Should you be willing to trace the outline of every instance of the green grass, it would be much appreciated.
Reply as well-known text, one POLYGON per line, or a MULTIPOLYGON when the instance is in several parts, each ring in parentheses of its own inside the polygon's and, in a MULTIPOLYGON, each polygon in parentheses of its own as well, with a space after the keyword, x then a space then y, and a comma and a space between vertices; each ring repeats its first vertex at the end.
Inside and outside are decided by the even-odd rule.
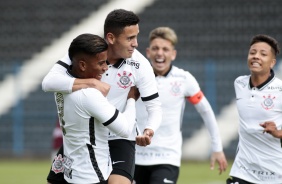
MULTIPOLYGON (((0 173, 1 178, 0 179, 1 183, 6 184, 18 184, 16 183, 25 184, 46 184, 46 178, 49 171, 50 165, 51 164, 50 160, 44 159, 46 160, 19 160, 15 159, 11 160, 5 160, 1 159, 0 162, 0 173)), ((209 168, 209 162, 183 162, 180 170, 180 174, 178 184, 224 184, 229 172, 231 166, 231 162, 229 162, 229 166, 227 171, 223 174, 219 175, 217 167, 212 172, 209 168)))

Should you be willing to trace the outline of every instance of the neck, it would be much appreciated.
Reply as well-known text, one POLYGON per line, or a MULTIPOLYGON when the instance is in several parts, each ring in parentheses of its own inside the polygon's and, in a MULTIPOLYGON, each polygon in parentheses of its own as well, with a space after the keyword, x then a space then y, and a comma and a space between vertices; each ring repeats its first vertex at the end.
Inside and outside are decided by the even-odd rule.
POLYGON ((251 75, 251 79, 253 86, 257 86, 263 83, 264 82, 270 77, 271 73, 269 71, 269 73, 261 75, 259 74, 255 75, 253 74, 251 75))

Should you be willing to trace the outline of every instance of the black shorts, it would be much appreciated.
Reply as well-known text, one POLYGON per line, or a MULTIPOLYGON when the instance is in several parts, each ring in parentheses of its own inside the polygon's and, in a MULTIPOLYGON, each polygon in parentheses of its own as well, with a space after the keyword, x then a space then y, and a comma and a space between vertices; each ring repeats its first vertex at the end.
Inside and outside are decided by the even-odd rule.
POLYGON ((162 164, 158 165, 144 166, 139 165, 135 165, 135 169, 134 180, 136 184, 143 184, 148 183, 152 184, 169 183, 177 183, 177 181, 179 174, 179 167, 167 164, 162 164))
POLYGON ((117 139, 119 140, 108 140, 109 144, 111 159, 112 161, 113 171, 110 173, 113 174, 121 175, 127 178, 131 181, 133 181, 134 172, 135 166, 135 141, 131 141, 122 139, 117 139))
POLYGON ((255 184, 250 182, 240 179, 241 178, 231 177, 226 180, 226 184, 232 184, 237 182, 239 184, 255 184))
MULTIPOLYGON (((51 166, 51 168, 47 177, 47 181, 52 184, 69 184, 66 180, 65 182, 64 176, 63 161, 62 159, 64 154, 63 153, 63 146, 61 146, 55 157, 51 166)), ((107 184, 108 182, 108 180, 106 180, 106 181, 98 183, 95 184, 107 184)))

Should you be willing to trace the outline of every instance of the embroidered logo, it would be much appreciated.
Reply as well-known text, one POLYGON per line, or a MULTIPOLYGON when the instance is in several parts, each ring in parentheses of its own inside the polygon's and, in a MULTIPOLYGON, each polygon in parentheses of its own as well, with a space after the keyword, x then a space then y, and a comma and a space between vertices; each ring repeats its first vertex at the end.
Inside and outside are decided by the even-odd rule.
POLYGON ((123 71, 122 74, 120 73, 117 74, 119 78, 119 81, 117 82, 118 86, 125 89, 131 86, 132 82, 130 79, 130 78, 132 75, 133 74, 129 72, 129 73, 125 71, 123 71))
POLYGON ((171 91, 170 89, 171 94, 175 96, 180 95, 181 90, 180 89, 181 83, 176 81, 174 82, 172 82, 171 85, 171 91))
POLYGON ((64 159, 60 153, 58 156, 55 156, 52 166, 52 172, 53 170, 56 174, 59 173, 63 173, 64 171, 64 167, 63 165, 64 159))
POLYGON ((261 104, 264 109, 268 110, 274 107, 274 105, 273 101, 275 98, 275 96, 271 97, 271 95, 267 95, 269 96, 263 96, 264 100, 261 104))

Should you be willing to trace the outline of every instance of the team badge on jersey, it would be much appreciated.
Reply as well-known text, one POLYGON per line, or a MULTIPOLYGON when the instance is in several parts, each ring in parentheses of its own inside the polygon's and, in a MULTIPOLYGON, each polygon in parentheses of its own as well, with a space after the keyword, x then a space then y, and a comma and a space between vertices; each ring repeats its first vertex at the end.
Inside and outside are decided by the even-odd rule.
POLYGON ((55 156, 52 166, 52 172, 53 170, 56 174, 59 173, 63 173, 64 171, 64 167, 63 165, 64 159, 60 153, 58 156, 55 156))
POLYGON ((269 96, 263 96, 264 100, 261 104, 264 109, 268 110, 274 107, 274 105, 273 101, 275 98, 275 96, 271 97, 271 95, 267 95, 269 96))
POLYGON ((132 75, 132 73, 130 72, 123 71, 122 74, 120 73, 117 74, 119 78, 118 83, 117 81, 118 86, 125 89, 131 86, 132 82, 130 78, 132 75))
POLYGON ((180 89, 181 83, 176 81, 175 82, 171 82, 171 90, 170 91, 173 96, 177 96, 181 94, 181 87, 180 89))

